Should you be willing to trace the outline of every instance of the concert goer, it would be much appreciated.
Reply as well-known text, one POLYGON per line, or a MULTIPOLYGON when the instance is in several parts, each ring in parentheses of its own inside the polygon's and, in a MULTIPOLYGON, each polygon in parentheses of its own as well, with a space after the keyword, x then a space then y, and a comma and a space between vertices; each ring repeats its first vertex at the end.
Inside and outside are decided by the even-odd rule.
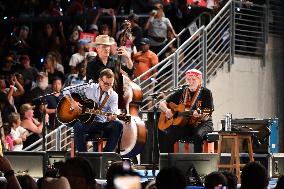
MULTIPOLYGON (((82 123, 78 120, 74 125, 74 131, 75 143, 77 147, 78 151, 86 151, 85 138, 85 133, 103 132, 103 136, 107 136, 108 140, 105 147, 104 146, 104 151, 109 151, 107 152, 115 151, 117 145, 121 135, 123 126, 121 122, 117 121, 115 115, 107 116, 97 115, 95 119, 96 121, 91 126, 87 126, 82 123)), ((100 72, 98 83, 91 84, 90 86, 86 88, 85 92, 85 96, 90 99, 97 103, 103 112, 117 113, 118 109, 118 95, 112 88, 114 81, 114 76, 113 72, 109 69, 105 69, 100 72)))
POLYGON ((11 128, 11 132, 10 134, 13 140, 13 151, 22 151, 23 147, 23 141, 25 141, 27 139, 28 131, 21 126, 21 123, 20 114, 14 112, 9 115, 9 125, 11 128))
POLYGON ((65 76, 63 72, 59 71, 56 69, 56 65, 57 63, 56 58, 55 56, 51 54, 47 54, 46 58, 45 56, 45 61, 43 65, 43 71, 48 74, 48 81, 50 85, 55 77, 60 77, 64 84, 65 80, 65 76))
POLYGON ((159 144, 160 152, 164 152, 172 153, 174 150, 173 146, 176 141, 180 139, 187 139, 188 137, 192 137, 194 142, 194 152, 198 153, 202 152, 202 146, 205 135, 209 132, 213 131, 213 125, 212 120, 211 113, 205 115, 201 113, 197 110, 209 110, 209 112, 213 111, 213 101, 212 94, 210 90, 202 86, 202 74, 199 70, 191 69, 186 72, 186 81, 189 87, 184 87, 178 90, 170 96, 165 100, 160 103, 160 107, 161 111, 165 113, 166 119, 173 118, 174 113, 168 105, 171 102, 177 105, 184 104, 186 108, 190 110, 188 115, 183 117, 186 122, 185 126, 172 125, 162 130, 159 130, 159 144))
POLYGON ((146 24, 144 29, 149 31, 148 32, 148 36, 150 40, 151 50, 156 53, 159 53, 166 44, 167 40, 167 30, 172 30, 172 32, 176 37, 177 35, 169 19, 165 17, 163 9, 163 5, 161 3, 157 3, 153 6, 155 7, 153 11, 151 12, 148 20, 146 24))
POLYGON ((43 128, 43 122, 39 122, 38 120, 34 118, 34 109, 33 111, 34 106, 29 105, 31 104, 26 103, 21 106, 19 111, 21 115, 22 127, 32 133, 28 136, 26 141, 24 143, 24 148, 30 145, 39 139, 41 137, 39 136, 42 132, 43 128))
POLYGON ((71 57, 69 63, 70 68, 71 70, 71 74, 75 74, 76 72, 76 68, 77 64, 81 63, 81 62, 86 60, 86 57, 90 54, 94 54, 95 57, 96 53, 92 52, 89 52, 90 44, 91 46, 91 41, 89 40, 84 39, 80 39, 77 44, 77 53, 74 53, 71 57))
POLYGON ((62 82, 61 78, 57 77, 54 77, 51 87, 52 87, 52 92, 55 94, 49 95, 46 98, 46 105, 42 105, 41 107, 43 112, 44 110, 49 116, 49 120, 48 129, 53 130, 57 128, 60 124, 57 119, 56 116, 56 108, 59 101, 63 96, 62 95, 60 92, 60 91, 62 88, 62 82))
POLYGON ((37 77, 36 80, 36 87, 32 89, 30 93, 29 92, 26 101, 28 103, 30 103, 36 106, 35 109, 35 117, 41 119, 40 105, 44 103, 44 98, 37 98, 39 97, 48 94, 52 92, 52 90, 48 83, 48 75, 44 72, 39 72, 37 77))
POLYGON ((72 86, 85 83, 86 81, 86 67, 84 61, 83 61, 78 64, 77 63, 75 74, 72 74, 68 75, 67 80, 65 82, 65 87, 70 86, 72 86))

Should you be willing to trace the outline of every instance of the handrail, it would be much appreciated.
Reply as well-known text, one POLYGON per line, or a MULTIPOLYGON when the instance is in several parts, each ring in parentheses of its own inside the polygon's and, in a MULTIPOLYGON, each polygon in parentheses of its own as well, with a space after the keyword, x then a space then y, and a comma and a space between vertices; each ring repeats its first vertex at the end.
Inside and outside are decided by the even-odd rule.
POLYGON ((214 17, 211 21, 206 27, 206 29, 210 27, 211 27, 211 25, 215 23, 215 22, 224 12, 225 10, 226 12, 226 8, 227 8, 232 5, 230 4, 234 1, 233 0, 229 0, 225 5, 214 17))
MULTIPOLYGON (((180 40, 180 36, 186 31, 187 31, 190 26, 194 23, 196 23, 196 21, 200 19, 204 16, 209 16, 211 20, 211 15, 209 13, 205 12, 202 13, 197 17, 188 25, 186 25, 188 26, 184 28, 178 33, 177 37, 173 38, 165 47, 163 47, 157 55, 158 57, 165 52, 168 47, 173 43, 178 40, 180 40)), ((200 28, 203 25, 199 25, 200 28)), ((176 47, 179 47, 179 43, 178 46, 176 47)))

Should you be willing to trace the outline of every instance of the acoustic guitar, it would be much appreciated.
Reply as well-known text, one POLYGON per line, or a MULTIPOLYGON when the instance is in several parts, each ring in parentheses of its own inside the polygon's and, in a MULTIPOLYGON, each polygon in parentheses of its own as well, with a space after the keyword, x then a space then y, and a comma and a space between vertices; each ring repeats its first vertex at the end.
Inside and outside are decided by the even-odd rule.
MULTIPOLYGON (((168 103, 168 108, 170 108, 173 114, 173 117, 170 119, 166 117, 166 113, 162 111, 159 118, 158 127, 162 131, 168 128, 172 125, 178 126, 195 125, 200 121, 200 117, 197 117, 197 118, 193 116, 193 111, 191 110, 187 110, 185 104, 181 104, 177 105, 175 103, 172 102, 168 103)), ((198 113, 204 115, 209 116, 212 114, 212 110, 210 109, 206 109, 202 110, 199 110, 198 113)))
POLYGON ((71 123, 77 120, 79 120, 87 125, 93 123, 95 119, 94 119, 96 115, 111 116, 115 116, 119 119, 124 121, 125 122, 130 122, 131 120, 131 116, 123 114, 117 114, 110 112, 106 112, 97 109, 98 105, 93 101, 91 100, 85 101, 77 94, 70 94, 72 95, 67 95, 62 98, 59 102, 57 106, 56 114, 59 121, 62 123, 66 124, 71 123))

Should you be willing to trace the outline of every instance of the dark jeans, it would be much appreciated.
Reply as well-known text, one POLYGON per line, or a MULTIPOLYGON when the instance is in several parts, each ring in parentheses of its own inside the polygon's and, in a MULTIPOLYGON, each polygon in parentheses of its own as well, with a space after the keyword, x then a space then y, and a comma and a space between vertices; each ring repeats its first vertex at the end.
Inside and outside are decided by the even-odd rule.
POLYGON ((103 131, 103 137, 109 138, 104 148, 105 153, 106 152, 114 152, 119 141, 121 137, 123 126, 121 122, 117 121, 106 122, 102 123, 98 122, 90 126, 82 124, 79 120, 74 125, 74 134, 75 144, 79 152, 86 151, 86 146, 85 135, 89 133, 94 133, 103 131))
POLYGON ((201 153, 202 151, 204 136, 208 133, 213 131, 213 124, 211 120, 206 120, 208 121, 203 122, 196 126, 190 126, 190 125, 182 127, 183 126, 173 126, 173 125, 163 131, 159 130, 159 148, 161 153, 173 153, 174 151, 174 143, 179 140, 185 140, 189 138, 190 136, 193 140, 194 146, 194 152, 197 153, 201 153))

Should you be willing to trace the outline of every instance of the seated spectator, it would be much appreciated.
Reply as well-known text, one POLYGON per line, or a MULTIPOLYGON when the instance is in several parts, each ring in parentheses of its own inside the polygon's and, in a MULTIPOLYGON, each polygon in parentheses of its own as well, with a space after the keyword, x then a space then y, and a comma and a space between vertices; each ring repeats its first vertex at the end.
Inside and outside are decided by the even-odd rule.
POLYGON ((23 128, 24 128, 30 132, 32 133, 27 137, 27 139, 24 144, 24 148, 30 145, 39 139, 43 129, 43 124, 44 123, 40 122, 34 118, 34 109, 33 111, 34 106, 29 105, 31 104, 26 103, 21 106, 19 111, 21 115, 22 124, 23 128))
POLYGON ((268 173, 265 167, 259 163, 257 162, 251 162, 247 164, 246 164, 242 170, 241 179, 241 189, 266 189, 268 186, 269 182, 268 177, 268 173))
POLYGON ((20 184, 22 189, 37 189, 37 185, 35 180, 29 175, 18 175, 17 178, 20 184))
POLYGON ((81 189, 95 189, 97 188, 97 184, 95 179, 95 175, 92 169, 92 167, 89 161, 81 157, 76 157, 74 158, 68 159, 64 164, 59 171, 60 176, 63 176, 67 178, 71 187, 71 189, 76 189, 80 188, 81 189))
POLYGON ((165 167, 159 172, 156 178, 156 188, 159 189, 171 188, 172 189, 185 189, 186 187, 186 181, 185 177, 181 171, 178 168, 174 167, 165 167))
POLYGON ((205 177, 205 183, 204 181, 205 189, 215 189, 215 187, 220 187, 222 188, 223 186, 227 186, 227 180, 225 176, 220 172, 216 171, 217 172, 213 172, 209 174, 205 177))
POLYGON ((13 145, 14 147, 13 151, 22 151, 23 147, 23 142, 26 141, 28 133, 28 131, 21 126, 21 123, 20 114, 14 112, 9 115, 9 126, 11 127, 11 131, 10 135, 11 135, 13 141, 13 145))

